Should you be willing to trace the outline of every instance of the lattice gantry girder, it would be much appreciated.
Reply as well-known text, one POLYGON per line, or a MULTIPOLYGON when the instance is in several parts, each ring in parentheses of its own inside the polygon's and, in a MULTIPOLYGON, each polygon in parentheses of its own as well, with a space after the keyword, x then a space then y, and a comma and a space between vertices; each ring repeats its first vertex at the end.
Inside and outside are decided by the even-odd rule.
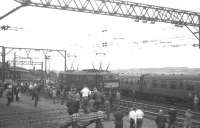
POLYGON ((124 1, 118 1, 112 0, 114 1, 98 0, 14 0, 22 4, 30 6, 34 6, 41 7, 59 9, 66 10, 89 13, 106 15, 122 17, 131 18, 139 20, 149 21, 156 22, 162 22, 176 24, 181 25, 192 26, 196 27, 200 25, 199 19, 200 13, 170 8, 151 5, 124 1))

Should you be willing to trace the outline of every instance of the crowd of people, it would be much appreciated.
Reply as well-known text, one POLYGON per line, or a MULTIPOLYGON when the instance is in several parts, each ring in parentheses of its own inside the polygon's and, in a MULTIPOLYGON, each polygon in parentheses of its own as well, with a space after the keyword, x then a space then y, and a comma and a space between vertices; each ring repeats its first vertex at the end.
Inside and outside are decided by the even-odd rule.
MULTIPOLYGON (((63 91, 55 88, 52 88, 51 95, 52 93, 53 103, 55 103, 55 100, 57 96, 58 98, 58 94, 63 94, 66 96, 62 99, 65 99, 66 107, 67 105, 69 115, 73 115, 74 113, 78 113, 81 109, 85 113, 95 112, 103 108, 104 108, 105 113, 106 117, 106 120, 110 120, 110 117, 111 109, 115 111, 112 111, 114 118, 114 120, 115 128, 123 128, 123 120, 124 116, 126 116, 123 111, 120 110, 120 107, 114 109, 113 102, 115 102, 115 104, 119 104, 120 98, 120 93, 119 91, 115 91, 115 97, 110 90, 107 94, 109 95, 107 95, 99 89, 95 88, 94 87, 91 91, 85 84, 84 86, 81 90, 77 90, 74 85, 69 91, 66 91, 65 89, 64 93, 60 93, 63 91)), ((155 119, 155 123, 157 127, 158 128, 176 128, 177 124, 177 110, 175 109, 171 109, 167 112, 162 111, 164 110, 159 110, 158 115, 155 119)), ((129 123, 130 128, 142 128, 143 124, 144 113, 143 110, 135 106, 131 108, 130 109, 128 116, 129 117, 130 125, 129 123)), ((183 125, 184 128, 191 128, 192 124, 192 113, 190 109, 188 109, 187 111, 186 109, 183 125)))
POLYGON ((67 97, 67 101, 66 106, 67 104, 69 114, 71 115, 78 112, 81 107, 84 111, 86 113, 98 111, 101 107, 102 104, 104 104, 105 98, 105 97, 102 92, 101 92, 96 88, 95 87, 92 91, 85 85, 82 90, 79 91, 75 88, 71 88, 71 89, 68 93, 67 97))
MULTIPOLYGON (((157 117, 155 119, 155 123, 157 127, 158 128, 177 128, 177 110, 173 108, 171 108, 166 114, 163 110, 159 110, 157 117)), ((132 107, 131 109, 130 107, 129 115, 128 115, 130 123, 130 128, 142 128, 143 123, 144 113, 141 109, 136 109, 136 107, 132 107)), ((185 112, 183 126, 183 128, 192 128, 192 113, 190 109, 186 110, 185 112)), ((114 115, 115 119, 115 128, 123 128, 123 117, 125 116, 122 111, 118 110, 114 115)))
MULTIPOLYGON (((120 99, 120 95, 119 91, 113 92, 111 90, 107 92, 103 91, 102 92, 102 89, 95 88, 97 87, 91 88, 87 87, 87 85, 84 85, 82 89, 78 89, 72 84, 70 89, 63 88, 59 88, 59 86, 48 86, 46 90, 47 92, 48 97, 50 97, 55 105, 56 102, 60 102, 63 106, 65 103, 68 108, 68 110, 70 114, 76 113, 81 107, 86 113, 88 112, 92 112, 97 111, 101 108, 104 108, 107 113, 109 113, 112 107, 113 108, 114 108, 113 104, 116 103, 118 103, 120 99)), ((107 118, 109 118, 109 114, 107 114, 107 118)))
POLYGON ((6 105, 9 106, 10 106, 12 102, 17 101, 15 102, 19 102, 22 94, 24 93, 30 95, 34 101, 34 106, 37 107, 39 99, 40 86, 41 84, 40 82, 36 81, 23 82, 19 81, 11 81, 9 82, 1 83, 0 90, 0 94, 2 98, 3 94, 5 94, 6 99, 7 97, 7 101, 6 105))
MULTIPOLYGON (((70 90, 55 88, 57 87, 50 87, 49 90, 49 94, 52 99, 54 104, 56 103, 56 100, 58 96, 61 100, 61 104, 66 104, 69 115, 73 115, 74 113, 78 113, 82 109, 84 113, 86 113, 96 112, 103 109, 105 111, 106 119, 106 120, 110 120, 110 117, 111 109, 115 111, 112 111, 114 118, 114 120, 115 128, 123 128, 123 117, 126 115, 120 109, 120 107, 115 108, 113 105, 114 101, 119 106, 120 96, 121 98, 119 90, 115 92, 115 97, 111 91, 108 91, 107 95, 100 89, 95 88, 91 89, 86 86, 88 85, 84 85, 82 89, 78 90, 73 84, 70 89, 70 90)), ((6 95, 7 100, 7 104, 5 105, 9 106, 15 100, 16 102, 20 101, 21 93, 25 93, 32 97, 32 100, 34 100, 34 104, 35 108, 38 105, 40 88, 40 83, 38 82, 28 82, 24 83, 20 82, 15 82, 17 83, 6 83, 3 89, 1 87, 0 91, 1 93, 4 91, 6 95)), ((176 127, 177 119, 177 110, 175 109, 170 109, 167 113, 162 110, 159 110, 158 115, 155 119, 155 123, 157 127, 158 128, 174 128, 176 127)), ((130 128, 142 128, 143 122, 144 114, 143 110, 134 106, 135 107, 131 107, 128 115, 130 123, 130 128)), ((183 124, 184 128, 191 128, 192 126, 192 113, 190 109, 189 109, 185 111, 184 123, 183 124)), ((194 102, 199 102, 198 97, 194 97, 194 102)))
MULTIPOLYGON (((164 111, 163 110, 159 110, 158 116, 157 116, 155 120, 157 127, 157 128, 176 128, 177 124, 176 126, 177 122, 177 110, 172 108, 171 108, 168 113, 168 119, 167 117, 164 113, 164 111), (168 127, 167 126, 168 124, 168 127)), ((192 113, 190 109, 187 109, 185 112, 184 117, 183 128, 192 128, 192 113)))

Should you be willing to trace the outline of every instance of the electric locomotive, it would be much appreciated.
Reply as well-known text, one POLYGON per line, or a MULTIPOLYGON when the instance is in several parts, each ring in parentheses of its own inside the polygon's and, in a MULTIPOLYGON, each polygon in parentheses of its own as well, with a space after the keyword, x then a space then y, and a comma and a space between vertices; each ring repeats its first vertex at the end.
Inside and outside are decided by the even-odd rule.
POLYGON ((86 70, 79 71, 75 71, 65 72, 59 73, 58 81, 61 88, 65 88, 68 90, 73 86, 80 90, 82 89, 84 85, 86 85, 91 89, 93 89, 95 87, 99 89, 114 88, 118 88, 119 86, 119 80, 118 75, 113 73, 109 71, 101 71, 93 69, 88 69, 86 70))

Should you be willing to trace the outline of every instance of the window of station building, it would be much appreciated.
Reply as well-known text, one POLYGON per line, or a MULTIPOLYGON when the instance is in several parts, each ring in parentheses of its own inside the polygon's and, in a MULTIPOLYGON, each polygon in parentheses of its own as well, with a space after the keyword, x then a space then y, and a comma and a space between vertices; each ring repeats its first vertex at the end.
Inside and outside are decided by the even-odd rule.
POLYGON ((176 81, 170 81, 170 89, 176 89, 177 83, 176 81))
POLYGON ((167 81, 166 80, 162 80, 161 83, 161 88, 167 88, 167 81))

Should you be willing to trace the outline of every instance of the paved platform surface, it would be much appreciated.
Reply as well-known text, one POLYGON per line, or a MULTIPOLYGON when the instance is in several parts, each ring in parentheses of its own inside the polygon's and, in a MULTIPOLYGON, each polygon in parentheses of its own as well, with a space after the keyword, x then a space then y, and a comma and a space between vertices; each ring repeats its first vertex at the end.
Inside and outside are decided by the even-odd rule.
MULTIPOLYGON (((6 103, 7 101, 5 97, 1 98, 0 99, 0 116, 2 115, 16 113, 33 112, 43 111, 47 110, 56 109, 67 109, 65 105, 61 105, 59 102, 55 104, 53 104, 53 101, 49 99, 44 98, 40 98, 39 102, 37 107, 34 107, 34 101, 32 101, 30 96, 26 95, 22 95, 22 96, 19 102, 14 101, 8 108, 6 105, 6 103)), ((156 128, 154 121, 148 119, 144 119, 144 122, 142 128, 156 128)), ((111 120, 109 121, 105 121, 103 122, 104 128, 114 128, 114 119, 111 113, 111 120)), ((129 121, 127 116, 125 117, 124 118, 124 128, 129 128, 129 121)), ((62 120, 61 122, 57 123, 57 126, 53 126, 54 128, 58 128, 63 124, 62 120)), ((94 128, 95 126, 96 125, 92 124, 87 127, 89 128, 94 128)), ((15 127, 12 128, 16 128, 16 125, 15 127)), ((17 118, 17 115, 16 116, 17 118)))

